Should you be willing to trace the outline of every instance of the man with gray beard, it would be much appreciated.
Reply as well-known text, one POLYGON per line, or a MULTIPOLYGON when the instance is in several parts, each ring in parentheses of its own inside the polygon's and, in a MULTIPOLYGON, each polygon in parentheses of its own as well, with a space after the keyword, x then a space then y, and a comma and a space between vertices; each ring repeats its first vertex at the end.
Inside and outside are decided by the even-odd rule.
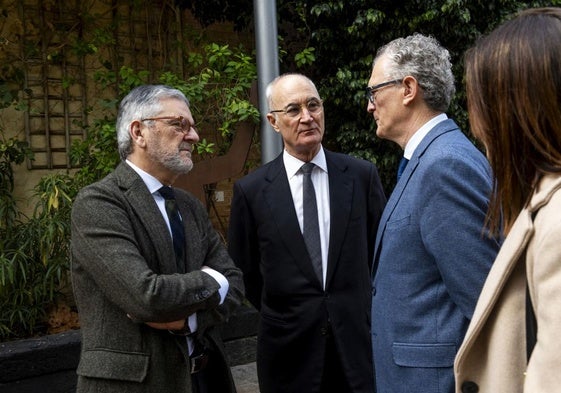
POLYGON ((244 297, 241 271, 235 267, 219 237, 211 225, 203 205, 189 193, 172 187, 178 176, 189 172, 193 166, 191 157, 193 146, 199 140, 187 98, 178 90, 163 85, 144 85, 133 89, 121 102, 116 125, 119 151, 122 161, 113 172, 100 181, 82 189, 74 202, 72 213, 72 282, 81 322, 82 343, 77 392, 192 392, 197 393, 236 392, 216 327, 223 322, 244 297))

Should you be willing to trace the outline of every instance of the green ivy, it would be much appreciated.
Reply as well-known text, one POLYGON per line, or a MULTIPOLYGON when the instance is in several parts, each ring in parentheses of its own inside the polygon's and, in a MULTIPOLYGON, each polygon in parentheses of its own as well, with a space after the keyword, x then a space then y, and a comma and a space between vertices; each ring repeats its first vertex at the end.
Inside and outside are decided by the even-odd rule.
MULTIPOLYGON (((377 48, 394 39, 417 32, 434 36, 451 52, 456 80, 457 93, 448 113, 469 136, 469 128, 463 83, 463 55, 481 34, 487 33, 510 15, 524 8, 542 6, 559 6, 561 1, 527 1, 499 0, 477 1, 453 0, 403 0, 398 3, 392 0, 373 1, 369 0, 278 0, 277 3, 281 72, 301 72, 312 78, 319 90, 324 102, 326 116, 326 129, 325 144, 332 149, 370 160, 378 165, 387 195, 393 188, 398 158, 401 153, 396 145, 375 137, 375 124, 366 110, 367 103, 363 92, 369 78, 373 59, 377 48)), ((182 0, 181 4, 193 11, 203 25, 225 20, 232 20, 240 29, 246 27, 252 16, 252 0, 182 0)))
MULTIPOLYGON (((28 145, 15 138, 6 139, 0 127, 0 341, 44 333, 46 312, 69 287, 69 273, 70 214, 73 199, 82 187, 100 179, 112 171, 120 160, 117 149, 115 126, 117 106, 121 98, 137 85, 148 83, 162 83, 179 89, 189 98, 193 115, 205 135, 195 147, 200 158, 206 159, 227 151, 239 122, 247 121, 256 123, 260 120, 258 110, 250 101, 250 89, 256 78, 256 68, 253 54, 247 53, 242 46, 233 48, 226 44, 209 43, 196 48, 185 56, 187 78, 164 69, 156 73, 127 66, 115 69, 110 60, 99 59, 104 68, 91 75, 96 90, 118 91, 118 96, 107 100, 101 100, 88 109, 90 124, 79 124, 86 132, 85 140, 74 140, 69 154, 72 163, 80 168, 70 173, 56 173, 43 177, 33 191, 33 200, 37 202, 31 216, 27 217, 19 210, 13 194, 14 187, 13 166, 21 164, 32 155, 28 145)), ((24 100, 18 100, 26 94, 21 87, 21 72, 16 66, 6 65, 0 70, 0 109, 10 107, 17 110, 25 110, 24 100)), ((104 53, 115 43, 105 30, 99 29, 85 34, 90 39, 72 43, 72 53, 83 55, 104 53)), ((52 52, 49 61, 63 61, 61 52, 52 52)), ((76 82, 70 78, 63 80, 63 87, 68 88, 76 82)))
POLYGON ((450 51, 456 80, 457 93, 447 114, 458 122, 464 132, 470 135, 463 82, 463 55, 479 36, 491 30, 507 17, 521 9, 533 6, 551 5, 552 1, 540 1, 528 2, 501 0, 492 0, 484 2, 467 2, 463 0, 404 0, 398 8, 393 1, 380 1, 356 0, 347 2, 335 1, 298 1, 289 3, 307 3, 309 13, 296 13, 284 5, 289 2, 280 0, 279 5, 280 17, 280 33, 284 38, 284 45, 288 51, 287 57, 292 56, 293 62, 284 60, 282 72, 297 70, 310 76, 319 88, 326 110, 326 145, 336 150, 367 159, 376 163, 380 171, 385 190, 389 195, 395 183, 394 173, 401 152, 397 145, 375 137, 375 123, 366 110, 367 105, 364 90, 370 75, 373 58, 378 47, 396 38, 417 32, 434 36, 450 51), (306 49, 291 50, 292 42, 306 42, 308 48, 312 48, 316 60, 303 64, 300 56, 306 49), (307 30, 290 28, 295 24, 307 26, 307 30))

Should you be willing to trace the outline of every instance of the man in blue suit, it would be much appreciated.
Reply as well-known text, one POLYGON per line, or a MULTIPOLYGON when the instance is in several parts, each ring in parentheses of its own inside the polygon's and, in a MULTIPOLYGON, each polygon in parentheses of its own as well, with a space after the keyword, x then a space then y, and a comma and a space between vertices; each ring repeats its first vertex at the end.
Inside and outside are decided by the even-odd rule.
POLYGON ((499 243, 484 232, 484 223, 492 182, 490 169, 485 158, 445 113, 455 90, 448 52, 434 38, 417 34, 391 42, 378 50, 367 90, 368 109, 377 123, 377 136, 397 143, 404 151, 396 186, 386 206, 379 224, 375 246, 371 329, 377 393, 408 393, 416 391, 445 393, 454 391, 453 365, 456 352, 462 341, 487 274, 499 248, 499 243))

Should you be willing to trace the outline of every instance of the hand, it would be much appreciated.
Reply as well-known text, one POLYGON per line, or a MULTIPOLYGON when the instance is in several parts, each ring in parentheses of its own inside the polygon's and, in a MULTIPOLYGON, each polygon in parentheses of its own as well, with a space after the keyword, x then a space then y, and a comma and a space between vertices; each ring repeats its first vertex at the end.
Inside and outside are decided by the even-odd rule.
MULTIPOLYGON (((181 320, 169 322, 143 322, 147 325, 152 328, 160 330, 181 331, 185 329, 186 325, 186 321, 187 320, 183 319, 181 320)), ((134 321, 137 321, 134 317, 127 313, 127 317, 134 321)))
POLYGON ((180 331, 184 329, 186 323, 185 318, 181 320, 169 322, 145 322, 145 324, 155 329, 163 330, 180 331))

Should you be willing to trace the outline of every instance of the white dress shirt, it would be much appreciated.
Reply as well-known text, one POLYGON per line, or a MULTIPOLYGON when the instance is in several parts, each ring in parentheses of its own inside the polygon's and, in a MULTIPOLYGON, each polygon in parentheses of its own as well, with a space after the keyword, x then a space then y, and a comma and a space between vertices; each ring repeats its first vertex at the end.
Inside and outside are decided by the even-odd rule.
MULTIPOLYGON (((327 266, 327 261, 329 245, 330 220, 329 181, 325 154, 322 147, 311 162, 315 164, 311 177, 315 191, 318 210, 318 219, 321 242, 322 262, 323 284, 325 289, 325 285, 327 266)), ((303 174, 300 170, 301 166, 306 163, 291 155, 285 150, 283 154, 283 160, 287 175, 301 231, 303 232, 303 174)))
POLYGON ((422 141, 427 134, 439 123, 448 119, 447 115, 444 113, 436 116, 423 125, 420 129, 416 131, 410 139, 405 147, 404 153, 404 157, 409 160, 410 160, 415 150, 422 141))

